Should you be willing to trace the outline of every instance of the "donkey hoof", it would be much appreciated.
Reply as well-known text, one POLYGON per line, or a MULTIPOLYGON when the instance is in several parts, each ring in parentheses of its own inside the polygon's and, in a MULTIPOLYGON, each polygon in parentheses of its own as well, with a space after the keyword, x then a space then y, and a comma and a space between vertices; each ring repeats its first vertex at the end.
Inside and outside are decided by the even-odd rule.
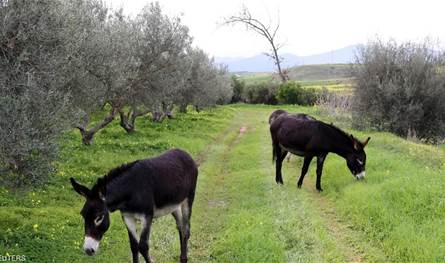
POLYGON ((297 186, 300 190, 302 186, 302 183, 298 183, 297 186))
POLYGON ((322 193, 321 192, 324 190, 322 188, 318 187, 317 188, 318 192, 322 193))

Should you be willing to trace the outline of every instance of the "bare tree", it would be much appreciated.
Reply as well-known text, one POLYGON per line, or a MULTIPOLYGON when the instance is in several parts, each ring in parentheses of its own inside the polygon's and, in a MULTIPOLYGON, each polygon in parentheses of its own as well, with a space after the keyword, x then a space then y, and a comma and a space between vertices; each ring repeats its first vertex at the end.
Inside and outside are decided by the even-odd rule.
POLYGON ((281 65, 282 59, 278 53, 279 49, 284 45, 277 43, 276 38, 280 25, 279 17, 276 25, 273 27, 271 23, 267 24, 252 16, 252 15, 247 7, 243 6, 239 14, 235 15, 225 18, 222 24, 225 25, 242 24, 246 26, 247 30, 251 30, 264 37, 268 42, 271 46, 271 51, 268 53, 264 53, 268 56, 273 60, 277 68, 278 73, 283 83, 288 80, 287 72, 282 69, 281 65))

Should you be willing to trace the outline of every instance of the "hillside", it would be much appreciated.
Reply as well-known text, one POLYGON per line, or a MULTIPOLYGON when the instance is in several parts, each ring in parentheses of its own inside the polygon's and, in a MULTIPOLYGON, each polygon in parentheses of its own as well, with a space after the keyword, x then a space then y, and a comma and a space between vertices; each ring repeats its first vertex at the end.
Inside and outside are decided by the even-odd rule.
MULTIPOLYGON (((352 45, 347 47, 318 54, 306 56, 300 56, 290 53, 283 53, 279 55, 283 58, 282 64, 283 68, 305 65, 332 64, 345 64, 353 62, 356 52, 360 45, 352 45)), ((251 57, 237 57, 233 58, 225 57, 215 57, 215 62, 227 65, 231 72, 238 72, 242 71, 255 72, 274 72, 276 69, 275 65, 270 58, 263 54, 259 54, 251 57)))
MULTIPOLYGON (((293 67, 289 69, 289 75, 290 79, 296 81, 301 82, 305 85, 310 85, 337 84, 347 82, 349 81, 350 71, 350 64, 323 64, 321 65, 309 65, 293 67)), ((273 81, 278 81, 274 73, 262 72, 236 72, 235 74, 245 81, 249 86, 249 84, 273 81)))
POLYGON ((289 69, 289 76, 291 80, 304 81, 327 80, 334 80, 345 79, 350 77, 350 73, 351 65, 349 64, 325 64, 321 65, 307 65, 294 67, 289 69))

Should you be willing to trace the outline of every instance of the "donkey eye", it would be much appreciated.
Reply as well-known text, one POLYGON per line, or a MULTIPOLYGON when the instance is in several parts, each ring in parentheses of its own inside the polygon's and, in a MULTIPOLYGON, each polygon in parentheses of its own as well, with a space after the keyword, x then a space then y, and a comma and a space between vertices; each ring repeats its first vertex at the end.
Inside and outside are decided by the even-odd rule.
POLYGON ((104 218, 104 215, 103 215, 96 217, 94 221, 95 225, 97 226, 101 224, 104 218))

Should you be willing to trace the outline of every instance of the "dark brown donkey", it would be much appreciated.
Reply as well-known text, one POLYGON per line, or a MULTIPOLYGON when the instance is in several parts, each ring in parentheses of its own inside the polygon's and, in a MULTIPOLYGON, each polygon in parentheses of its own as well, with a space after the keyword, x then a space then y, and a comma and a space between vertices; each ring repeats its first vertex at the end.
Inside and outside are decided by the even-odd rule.
POLYGON ((84 251, 89 255, 93 255, 98 249, 100 240, 109 227, 110 222, 109 213, 119 210, 126 225, 128 232, 133 259, 133 263, 139 261, 138 253, 141 253, 146 262, 152 262, 149 255, 149 236, 152 219, 170 214, 175 218, 180 237, 181 249, 180 262, 187 262, 187 244, 190 234, 190 219, 197 181, 198 171, 195 163, 188 153, 178 149, 174 149, 154 158, 136 161, 111 170, 106 176, 99 178, 91 190, 84 186, 79 184, 71 177, 70 180, 74 190, 85 197, 86 201, 81 212, 85 225, 85 232, 84 251), (139 236, 137 232, 137 221, 141 222, 142 226, 139 236))
POLYGON ((306 119, 296 118, 287 114, 282 114, 274 120, 270 126, 273 150, 273 160, 276 161, 276 182, 282 184, 283 182, 281 171, 282 163, 288 152, 304 157, 304 163, 302 169, 301 175, 298 181, 298 186, 300 189, 312 159, 317 156, 317 166, 316 175, 317 173, 316 188, 318 191, 322 191, 321 184, 321 178, 324 161, 328 153, 332 152, 337 154, 345 159, 351 172, 357 179, 361 179, 365 177, 366 154, 365 155, 364 148, 370 140, 369 136, 365 142, 360 141, 331 124, 332 125, 313 119, 306 119))

